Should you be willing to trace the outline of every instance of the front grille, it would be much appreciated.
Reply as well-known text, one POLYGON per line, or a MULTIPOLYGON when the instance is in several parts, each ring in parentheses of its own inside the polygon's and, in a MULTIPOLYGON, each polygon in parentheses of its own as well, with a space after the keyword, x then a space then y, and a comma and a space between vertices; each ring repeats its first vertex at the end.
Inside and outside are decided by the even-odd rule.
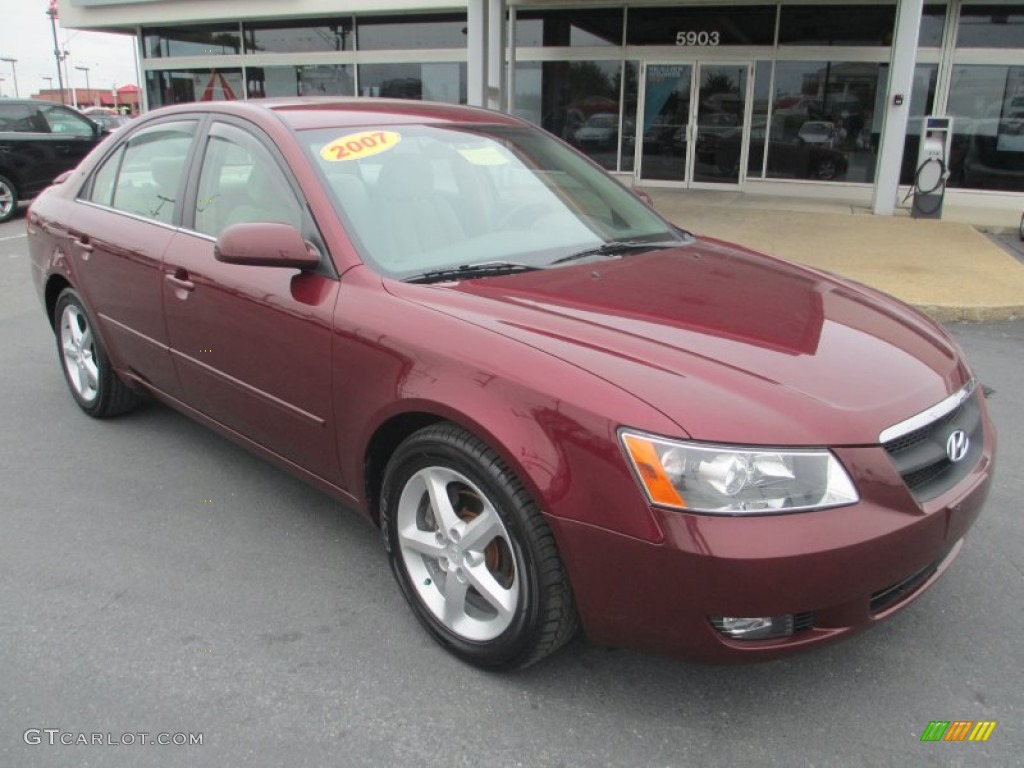
POLYGON ((984 439, 984 431, 978 399, 979 393, 975 392, 957 408, 919 429, 886 442, 883 446, 897 470, 918 502, 925 502, 938 496, 955 485, 967 475, 981 457, 984 439), (961 461, 954 463, 947 456, 946 443, 951 433, 958 429, 963 430, 969 437, 969 448, 967 454, 961 461))
POLYGON ((915 591, 934 574, 946 555, 943 556, 916 573, 900 582, 872 594, 870 608, 872 614, 876 614, 896 604, 915 591))

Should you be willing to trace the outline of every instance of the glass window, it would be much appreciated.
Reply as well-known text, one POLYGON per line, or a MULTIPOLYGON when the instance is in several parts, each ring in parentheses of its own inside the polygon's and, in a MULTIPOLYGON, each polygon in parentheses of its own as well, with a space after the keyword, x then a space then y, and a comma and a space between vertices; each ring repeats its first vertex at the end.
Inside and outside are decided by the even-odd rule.
POLYGON ((467 98, 466 63, 441 62, 440 63, 370 64, 359 65, 359 80, 361 95, 365 96, 398 98, 464 104, 467 98))
POLYGON ((121 167, 124 153, 124 146, 122 146, 109 158, 103 164, 94 175, 91 186, 91 191, 85 198, 91 201, 104 206, 112 207, 116 180, 121 167))
POLYGON ((143 30, 143 55, 147 58, 161 58, 177 56, 228 55, 241 53, 241 38, 238 24, 217 24, 186 27, 149 28, 143 30))
POLYGON ((636 61, 625 61, 624 66, 623 109, 624 128, 621 141, 621 153, 619 170, 623 172, 630 172, 634 171, 635 157, 636 135, 635 127, 637 118, 639 78, 640 63, 636 61))
POLYGON ((427 277, 422 273, 469 264, 512 262, 538 268, 581 263, 571 256, 613 240, 678 244, 680 236, 624 187, 542 131, 520 126, 389 125, 380 127, 319 129, 300 132, 299 138, 331 191, 339 218, 346 222, 368 264, 383 273, 402 278, 427 277), (348 150, 353 144, 373 151, 348 150))
POLYGON ((961 6, 958 30, 957 47, 996 48, 1024 48, 1024 5, 965 5, 961 6))
POLYGON ((247 53, 285 53, 344 51, 353 49, 354 36, 354 25, 350 16, 336 19, 306 20, 292 22, 244 23, 245 49, 247 53))
POLYGON ((0 103, 0 132, 13 132, 44 133, 49 132, 49 128, 45 120, 36 108, 25 104, 8 104, 0 103))
POLYGON ((167 224, 173 223, 176 205, 181 188, 188 153, 195 133, 196 124, 193 120, 158 125, 138 133, 120 149, 107 158, 94 175, 89 199, 96 203, 167 224))
POLYGON ((557 46, 561 47, 584 46, 620 46, 622 42, 623 26, 623 9, 603 8, 587 8, 583 9, 538 11, 534 10, 522 10, 517 13, 516 30, 516 45, 521 46, 557 46))
POLYGON ((466 27, 467 19, 465 14, 404 14, 395 16, 357 17, 357 45, 360 50, 395 50, 465 48, 467 43, 466 27))
POLYGON ((150 71, 146 73, 147 90, 151 107, 173 104, 203 101, 235 100, 244 98, 244 86, 241 68, 227 68, 229 69, 174 70, 150 71))
POLYGON ((1024 191, 1024 67, 1006 66, 958 65, 953 67, 947 111, 953 118, 953 135, 949 168, 951 175, 949 186, 987 190, 1024 191))
MULTIPOLYGON (((616 170, 618 154, 622 64, 617 61, 578 61, 574 62, 525 62, 517 64, 515 112, 575 146, 605 168, 616 170)), ((635 134, 635 103, 621 127, 626 138, 635 134)), ((635 66, 628 76, 637 79, 635 66)))
POLYGON ((300 66, 246 67, 247 85, 248 98, 302 96, 351 96, 355 95, 354 80, 354 65, 308 65, 300 66))
POLYGON ((75 112, 63 106, 49 106, 40 108, 40 112, 47 124, 51 133, 92 138, 95 134, 93 124, 75 112))
POLYGON ((218 123, 211 130, 202 164, 197 194, 194 227, 196 231, 216 238, 226 226, 248 222, 276 222, 287 223, 300 230, 302 223, 302 209, 285 175, 269 151, 252 135, 236 127, 218 123))
POLYGON ((747 176, 753 178, 760 178, 763 174, 764 158, 766 146, 766 139, 769 111, 771 100, 771 87, 772 61, 758 61, 755 65, 753 103, 749 149, 748 153, 747 176))
POLYGON ((920 47, 940 47, 942 43, 942 37, 945 23, 946 5, 924 5, 923 10, 918 45, 920 47))
POLYGON ((772 45, 774 41, 776 6, 756 6, 724 7, 658 8, 629 8, 627 16, 627 43, 631 45, 653 45, 695 48, 728 45, 772 45))
POLYGON ((810 45, 891 46, 894 29, 896 5, 788 5, 783 5, 780 12, 779 45, 810 45))
POLYGON ((832 181, 874 182, 878 145, 872 139, 876 113, 878 121, 883 117, 876 100, 884 98, 885 81, 879 64, 868 62, 806 62, 785 61, 776 63, 773 102, 768 131, 767 174, 768 178, 790 178, 832 181))
MULTIPOLYGON (((937 64, 918 64, 915 68, 914 79, 909 107, 909 115, 899 184, 912 184, 915 176, 923 117, 932 114, 937 80, 938 68, 937 64)), ((876 112, 879 116, 876 126, 871 127, 871 141, 877 146, 881 129, 881 117, 883 105, 879 104, 876 112)), ((888 65, 883 65, 881 77, 887 79, 888 65)))

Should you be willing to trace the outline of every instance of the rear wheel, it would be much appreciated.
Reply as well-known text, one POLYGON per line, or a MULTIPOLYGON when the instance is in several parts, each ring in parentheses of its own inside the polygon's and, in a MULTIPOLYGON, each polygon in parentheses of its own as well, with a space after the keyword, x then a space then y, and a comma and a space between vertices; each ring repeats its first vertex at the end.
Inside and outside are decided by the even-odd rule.
POLYGON ((55 327, 58 351, 66 381, 77 404, 89 415, 99 418, 110 417, 130 410, 137 405, 140 397, 117 377, 101 344, 94 332, 92 323, 78 295, 68 287, 60 294, 55 307, 55 327))
POLYGON ((830 180, 836 178, 839 174, 839 168, 836 159, 826 157, 818 160, 815 164, 813 174, 816 178, 823 180, 830 180))
POLYGON ((499 457, 479 440, 452 424, 441 424, 422 429, 403 442, 389 462, 382 492, 381 516, 394 574, 419 621, 440 644, 464 660, 485 668, 521 668, 534 663, 566 643, 577 627, 573 596, 550 529, 518 480, 499 457))
POLYGON ((18 194, 14 185, 7 177, 0 175, 0 223, 4 222, 12 218, 17 210, 18 204, 18 194))

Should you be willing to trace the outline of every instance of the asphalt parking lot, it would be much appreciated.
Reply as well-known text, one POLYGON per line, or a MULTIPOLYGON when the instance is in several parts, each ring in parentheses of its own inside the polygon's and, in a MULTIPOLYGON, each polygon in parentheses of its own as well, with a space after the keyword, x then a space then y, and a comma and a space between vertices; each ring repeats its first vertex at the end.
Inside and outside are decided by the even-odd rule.
POLYGON ((577 642, 523 674, 488 675, 450 658, 423 633, 398 593, 375 530, 334 501, 167 408, 154 405, 109 423, 90 420, 73 405, 57 365, 53 338, 31 285, 22 217, 0 226, 0 366, 5 369, 0 442, 0 766, 306 766, 792 766, 1020 765, 1024 698, 1019 672, 1024 625, 1024 514, 1024 411, 1019 402, 1024 372, 1024 321, 951 326, 983 382, 997 390, 991 405, 1000 436, 999 470, 990 501, 957 562, 931 591, 888 623, 847 642, 784 661, 744 667, 705 667, 577 642), (985 720, 999 723, 986 743, 921 743, 921 735, 932 720, 985 720), (201 737, 202 744, 148 744, 159 735, 201 737), (60 744, 96 733, 117 744, 60 744))

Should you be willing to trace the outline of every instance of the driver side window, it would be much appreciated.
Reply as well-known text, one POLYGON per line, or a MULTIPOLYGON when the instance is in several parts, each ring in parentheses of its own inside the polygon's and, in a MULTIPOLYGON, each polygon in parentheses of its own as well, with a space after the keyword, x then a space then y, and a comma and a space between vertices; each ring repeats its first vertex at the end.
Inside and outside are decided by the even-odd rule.
POLYGON ((194 230, 216 239, 226 227, 237 223, 254 222, 277 222, 289 224, 302 231, 302 208, 282 170, 271 153, 252 135, 234 126, 217 123, 211 129, 202 165, 195 208, 194 230))

